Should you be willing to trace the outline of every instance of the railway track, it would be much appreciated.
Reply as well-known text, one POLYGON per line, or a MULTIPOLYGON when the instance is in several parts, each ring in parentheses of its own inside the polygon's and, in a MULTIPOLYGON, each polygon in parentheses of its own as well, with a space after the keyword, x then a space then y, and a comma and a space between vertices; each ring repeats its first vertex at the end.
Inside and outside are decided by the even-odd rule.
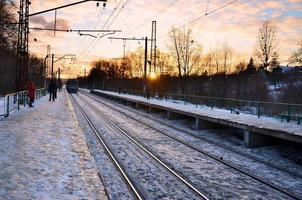
MULTIPOLYGON (((89 94, 83 94, 86 96, 110 108, 141 124, 170 138, 176 141, 181 143, 186 146, 199 152, 213 159, 218 162, 223 164, 241 173, 270 187, 294 199, 302 199, 302 197, 284 188, 282 188, 262 178, 257 176, 246 170, 242 169, 239 167, 230 162, 224 160, 219 157, 216 156, 204 151, 181 139, 174 137, 159 129, 151 125, 131 116, 120 110, 101 101, 100 99, 93 96, 89 94)), ((175 129, 174 127, 168 126, 171 128, 175 129)), ((122 106, 116 105, 120 107, 122 106)))
POLYGON ((139 200, 143 200, 142 196, 141 195, 135 187, 131 180, 129 178, 125 171, 119 163, 112 152, 112 151, 105 141, 101 136, 94 125, 93 124, 86 113, 83 109, 74 98, 72 95, 70 95, 72 98, 75 105, 77 106, 87 122, 91 129, 94 133, 102 145, 109 156, 111 160, 114 164, 123 177, 126 183, 132 191, 137 199, 139 200))
MULTIPOLYGON (((188 181, 176 172, 150 151, 143 145, 132 137, 130 135, 127 131, 124 130, 113 122, 112 120, 102 113, 97 111, 94 107, 82 99, 82 97, 79 97, 81 100, 93 110, 94 110, 96 114, 106 122, 114 129, 125 136, 131 141, 135 144, 152 158, 170 173, 174 176, 189 188, 198 196, 202 199, 206 200, 210 199, 204 194, 197 189, 188 181)), ((72 95, 73 100, 80 111, 83 115, 85 119, 102 144, 105 148, 107 153, 109 154, 111 159, 114 163, 123 176, 126 182, 129 186, 137 198, 138 199, 145 199, 135 187, 131 180, 123 168, 115 157, 112 151, 100 134, 97 129, 92 122, 85 111, 79 104, 72 95)))
MULTIPOLYGON (((257 162, 264 164, 270 167, 283 172, 287 174, 292 176, 301 178, 302 180, 302 175, 299 174, 287 169, 280 166, 256 157, 252 155, 239 151, 232 147, 215 141, 211 139, 202 136, 198 136, 193 133, 190 131, 183 128, 178 127, 169 123, 163 122, 163 121, 150 116, 134 110, 130 111, 134 113, 140 115, 149 120, 155 121, 156 122, 161 125, 166 126, 177 131, 185 133, 195 138, 206 142, 214 145, 218 147, 220 147, 229 151, 245 157, 257 162)), ((113 102, 103 98, 103 101, 105 101, 118 107, 125 109, 120 104, 116 103, 113 102)), ((85 95, 89 96, 91 98, 93 98, 98 101, 96 97, 89 94, 89 95, 85 92, 85 95)), ((113 109, 117 111, 119 111, 113 107, 110 107, 113 109)))

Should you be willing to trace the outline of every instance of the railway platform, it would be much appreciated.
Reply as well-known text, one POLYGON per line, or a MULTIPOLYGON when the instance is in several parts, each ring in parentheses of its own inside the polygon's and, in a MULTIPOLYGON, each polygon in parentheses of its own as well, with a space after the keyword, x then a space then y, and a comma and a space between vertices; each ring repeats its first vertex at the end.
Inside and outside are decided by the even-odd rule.
POLYGON ((0 199, 102 199, 107 199, 104 187, 100 180, 94 159, 90 154, 84 135, 78 124, 72 105, 65 91, 58 93, 58 99, 54 102, 49 102, 48 97, 44 97, 34 103, 35 108, 25 108, 15 113, 12 113, 10 117, 0 120, 0 199))
POLYGON ((122 101, 129 105, 135 106, 137 108, 145 108, 150 112, 165 112, 168 119, 187 118, 192 118, 194 121, 196 129, 216 129, 228 127, 236 129, 242 133, 245 147, 249 148, 263 146, 271 143, 273 140, 278 139, 301 143, 302 143, 302 126, 295 123, 282 122, 279 120, 273 118, 265 117, 258 118, 257 116, 246 114, 238 114, 232 113, 226 110, 218 109, 214 109, 207 107, 197 107, 194 105, 180 103, 169 101, 154 99, 149 99, 139 96, 124 94, 120 94, 116 92, 97 90, 91 90, 91 93, 107 97, 115 100, 122 101))

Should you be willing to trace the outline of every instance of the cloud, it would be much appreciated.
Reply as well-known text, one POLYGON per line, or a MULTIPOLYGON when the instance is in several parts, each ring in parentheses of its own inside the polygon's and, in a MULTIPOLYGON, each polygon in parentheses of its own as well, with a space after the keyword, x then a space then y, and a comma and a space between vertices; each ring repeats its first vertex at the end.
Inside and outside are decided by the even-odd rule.
MULTIPOLYGON (((36 27, 49 29, 54 28, 54 25, 55 21, 53 20, 48 20, 43 16, 35 16, 30 19, 31 25, 32 23, 31 28, 32 26, 32 25, 36 27)), ((67 19, 58 18, 56 21, 56 28, 59 29, 70 29, 70 21, 66 20, 67 19)))

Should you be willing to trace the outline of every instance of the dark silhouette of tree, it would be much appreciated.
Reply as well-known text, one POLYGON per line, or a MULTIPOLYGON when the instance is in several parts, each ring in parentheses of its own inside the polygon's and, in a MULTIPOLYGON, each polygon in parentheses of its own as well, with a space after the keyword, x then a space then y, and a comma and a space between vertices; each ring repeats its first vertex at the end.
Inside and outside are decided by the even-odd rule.
POLYGON ((15 7, 14 1, 8 0, 1 0, 0 5, 0 46, 2 50, 2 48, 9 49, 13 49, 16 44, 17 38, 17 25, 13 23, 17 23, 13 8, 15 7))
POLYGON ((247 66, 247 70, 250 71, 255 71, 256 67, 254 63, 254 59, 251 57, 247 66))
POLYGON ((274 70, 275 71, 280 67, 279 56, 277 52, 274 52, 272 56, 272 59, 270 63, 270 67, 272 71, 274 70))
POLYGON ((13 24, 16 23, 16 17, 14 14, 14 1, 6 0, 1 0, 0 3, 0 87, 0 94, 4 94, 9 93, 14 91, 15 87, 16 59, 16 55, 14 49, 17 43, 17 25, 13 24))
POLYGON ((258 58, 261 63, 261 68, 267 70, 271 61, 272 57, 272 56, 275 51, 277 40, 277 28, 275 24, 274 25, 272 21, 269 20, 265 20, 267 21, 264 21, 262 26, 259 30, 257 41, 256 52, 256 54, 258 58))

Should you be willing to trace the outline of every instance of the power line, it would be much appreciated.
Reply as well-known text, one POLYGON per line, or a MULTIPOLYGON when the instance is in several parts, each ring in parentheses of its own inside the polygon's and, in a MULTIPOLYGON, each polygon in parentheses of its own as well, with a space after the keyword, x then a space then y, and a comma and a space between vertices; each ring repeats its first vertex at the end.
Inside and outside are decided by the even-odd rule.
MULTIPOLYGON (((96 23, 93 29, 95 30, 96 29, 98 25, 101 20, 100 20, 105 9, 105 7, 103 4, 103 9, 100 9, 100 11, 98 13, 96 17, 97 17, 96 19, 96 23)), ((84 44, 82 39, 82 42, 78 50, 78 52, 80 52, 85 48, 82 46, 85 46, 83 45, 91 41, 91 38, 86 39, 85 37, 84 42, 84 44)), ((88 27, 91 28, 91 26, 88 27)), ((92 26, 92 23, 91 24, 92 26)))
MULTIPOLYGON (((207 13, 206 13, 203 15, 188 22, 178 27, 178 28, 182 28, 183 27, 188 26, 188 25, 200 20, 203 18, 207 17, 207 16, 216 12, 237 2, 241 0, 233 0, 228 3, 218 7, 215 9, 207 13)), ((166 33, 161 35, 160 38, 161 38, 166 35, 172 32, 170 31, 166 33)))
POLYGON ((97 30, 81 29, 61 29, 45 28, 34 27, 32 28, 28 28, 32 30, 43 31, 50 31, 67 32, 96 32, 100 33, 101 31, 101 33, 116 32, 122 32, 119 30, 115 30, 103 29, 97 30))
MULTIPOLYGON (((122 2, 122 0, 120 0, 118 3, 111 12, 109 16, 103 25, 102 28, 104 28, 113 15, 116 11, 119 6, 122 2)), ((96 39, 92 40, 80 53, 80 56, 78 57, 82 57, 86 52, 88 48, 89 49, 95 41, 99 38, 100 34, 98 34, 96 39)))
POLYGON ((117 18, 121 12, 127 4, 129 1, 130 0, 127 0, 122 6, 118 13, 117 12, 117 16, 116 14, 115 16, 111 22, 110 25, 107 26, 110 27, 114 22, 117 18))
MULTIPOLYGON (((119 12, 118 13, 111 22, 111 24, 107 27, 109 28, 113 23, 119 15, 124 8, 128 3, 130 0, 127 0, 122 6, 119 12)), ((89 53, 92 48, 100 41, 98 39, 95 44, 89 49, 87 53, 89 53)), ((111 44, 111 42, 108 47, 109 48, 111 44)))
POLYGON ((149 19, 145 21, 141 24, 130 30, 127 32, 131 32, 137 30, 137 29, 147 25, 146 23, 156 18, 156 17, 164 12, 178 2, 180 0, 176 0, 174 1, 162 9, 150 18, 149 19))
MULTIPOLYGON (((131 0, 125 0, 127 1, 123 4, 122 5, 122 6, 111 22, 108 26, 107 23, 104 24, 103 28, 107 25, 107 28, 111 28, 110 27, 114 22, 125 7, 129 2, 131 0)), ((99 41, 102 37, 98 36, 93 44, 88 49, 85 53, 84 55, 88 54, 94 47, 99 41)), ((118 7, 120 4, 121 1, 122 3, 122 0, 118 3, 118 7)), ((108 18, 107 22, 109 22, 110 18, 108 18)))

